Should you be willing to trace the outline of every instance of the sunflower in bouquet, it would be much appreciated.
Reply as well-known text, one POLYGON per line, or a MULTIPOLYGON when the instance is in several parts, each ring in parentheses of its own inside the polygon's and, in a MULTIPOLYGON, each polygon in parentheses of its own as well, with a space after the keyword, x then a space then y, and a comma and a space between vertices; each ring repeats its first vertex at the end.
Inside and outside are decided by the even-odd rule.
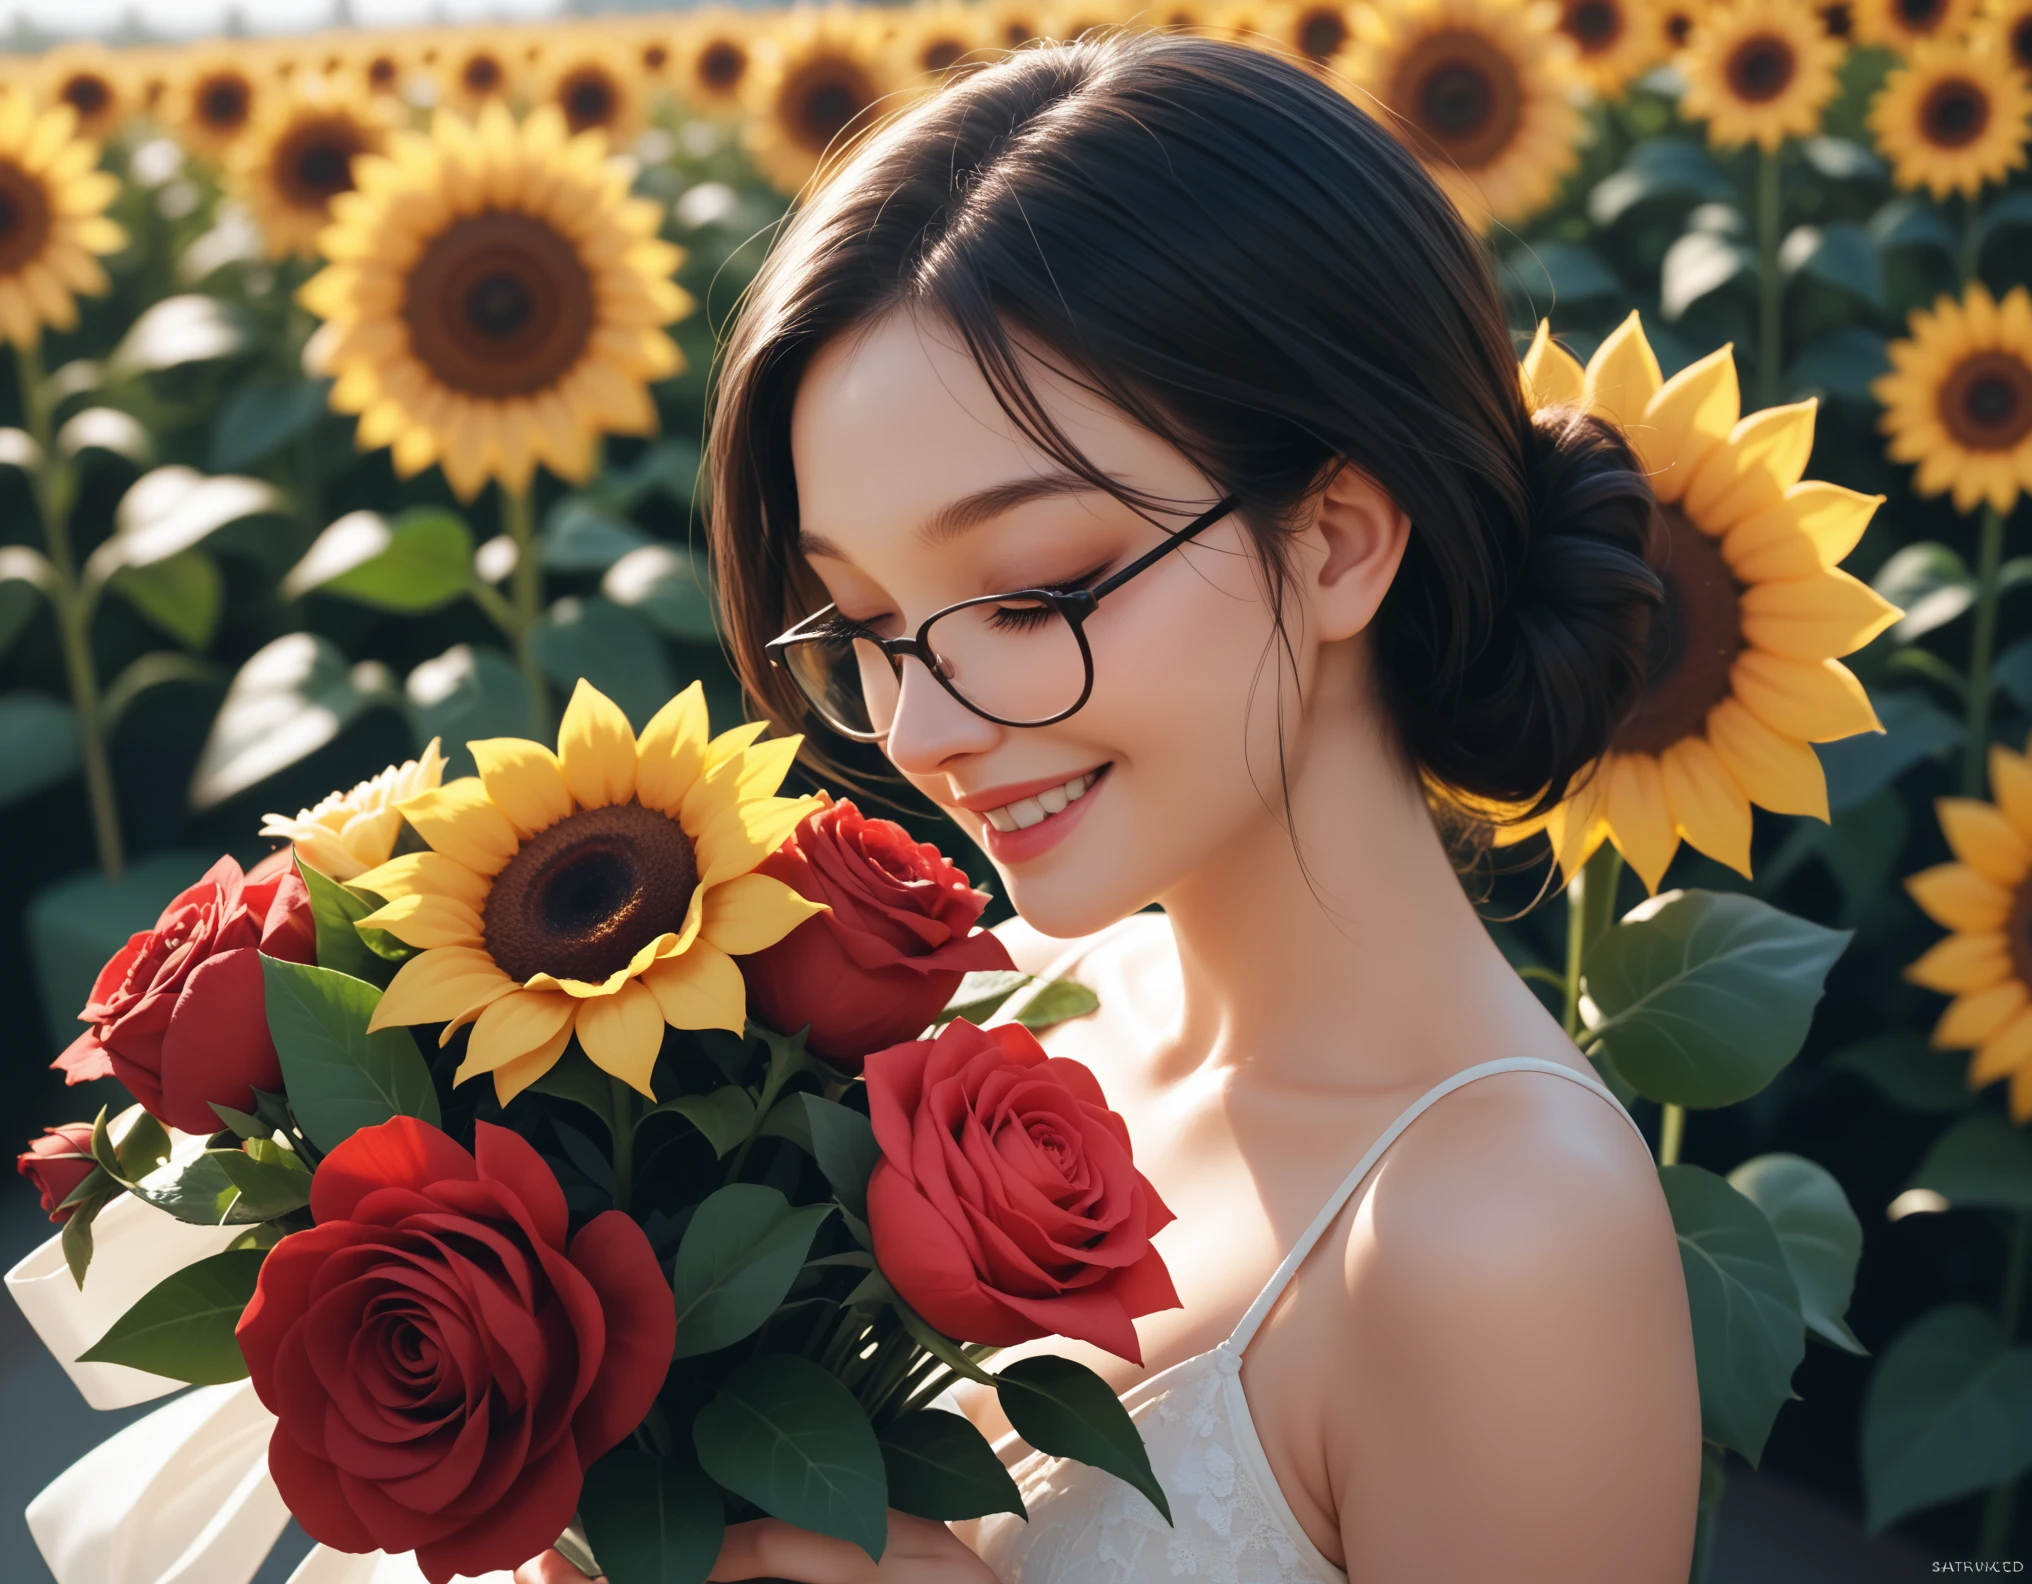
POLYGON ((1032 1030, 1094 1003, 1027 985, 980 916, 989 899, 935 848, 828 795, 779 796, 799 743, 748 724, 714 734, 696 683, 636 731, 613 703, 581 682, 552 745, 511 738, 467 743, 479 774, 445 782, 437 747, 266 829, 291 841, 248 872, 224 858, 105 966, 65 1066, 72 1079, 119 1076, 140 1102, 122 1115, 48 1130, 20 1156, 82 1286, 100 1215, 168 1215, 217 1230, 222 1251, 169 1271, 82 1356, 252 1392, 274 1417, 266 1464, 288 1508, 314 1540, 339 1552, 411 1551, 431 1584, 517 1565, 554 1545, 613 1584, 707 1577, 729 1522, 764 1513, 882 1554, 891 1508, 942 1520, 1024 1511, 1020 1493, 978 1430, 933 1403, 961 1379, 996 1390, 1016 1430, 1040 1450, 1092 1460, 1166 1507, 1127 1411, 1084 1366, 1045 1354, 987 1371, 996 1349, 1058 1334, 1139 1359, 1134 1320, 1179 1301, 1151 1237, 1173 1217, 1133 1162, 1126 1131, 1083 1065, 1044 1054, 1032 1030), (785 1428, 764 1453, 744 1431, 760 1411, 785 1428), (824 1460, 829 1486, 779 1475, 824 1460), (162 1313, 206 1315, 165 1335, 162 1313))

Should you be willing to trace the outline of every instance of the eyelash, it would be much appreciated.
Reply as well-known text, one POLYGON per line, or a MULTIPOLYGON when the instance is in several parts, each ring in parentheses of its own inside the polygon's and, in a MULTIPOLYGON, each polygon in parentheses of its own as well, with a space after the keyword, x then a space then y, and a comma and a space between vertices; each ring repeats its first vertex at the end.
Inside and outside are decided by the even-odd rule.
MULTIPOLYGON (((1000 631, 1031 631, 1046 615, 1042 607, 1031 605, 1023 607, 997 609, 990 619, 1000 631)), ((876 640, 878 636, 864 623, 837 616, 824 631, 826 636, 843 641, 862 639, 876 640)), ((1090 587, 1104 577, 1108 567, 1104 564, 1074 578, 1056 583, 1035 585, 1046 592, 1070 594, 1090 587)))

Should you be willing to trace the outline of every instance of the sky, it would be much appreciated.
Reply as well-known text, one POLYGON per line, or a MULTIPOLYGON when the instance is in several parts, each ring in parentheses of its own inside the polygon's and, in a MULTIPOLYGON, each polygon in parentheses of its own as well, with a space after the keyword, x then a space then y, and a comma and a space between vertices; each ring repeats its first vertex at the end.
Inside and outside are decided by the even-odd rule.
POLYGON ((0 34, 25 30, 56 36, 104 36, 119 31, 130 18, 137 18, 153 34, 167 38, 185 38, 231 31, 260 35, 311 31, 340 24, 343 14, 360 27, 406 26, 437 21, 457 22, 522 19, 556 14, 575 8, 566 0, 0 0, 0 34), (229 28, 236 15, 239 28, 229 28))

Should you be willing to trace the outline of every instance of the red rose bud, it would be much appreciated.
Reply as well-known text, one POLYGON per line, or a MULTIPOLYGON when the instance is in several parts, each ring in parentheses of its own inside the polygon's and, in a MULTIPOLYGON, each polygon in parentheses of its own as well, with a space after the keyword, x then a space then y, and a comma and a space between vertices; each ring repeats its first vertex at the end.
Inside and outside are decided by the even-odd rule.
POLYGON ((984 1031, 960 1018, 931 1040, 909 1042, 869 1055, 864 1066, 871 1116, 881 1155, 868 1182, 868 1209, 878 1267, 902 1298, 936 1328, 963 1341, 1004 1346, 1053 1335, 1082 1340, 1140 1364, 1134 1318, 1181 1304, 1151 1236, 1175 1218, 1132 1160, 1128 1130, 1085 1065, 1047 1056, 1027 1029, 1011 1024, 984 1031))
POLYGON ((268 1467, 288 1507, 312 1538, 347 1553, 412 1551, 430 1584, 517 1567, 552 1545, 576 1512, 586 1468, 639 1425, 664 1382, 677 1331, 672 1291, 642 1230, 624 1213, 604 1211, 567 1241, 567 1209, 560 1186, 534 1149, 511 1130, 478 1122, 473 1153, 419 1120, 399 1117, 354 1133, 318 1165, 310 1195, 315 1227, 283 1239, 268 1256, 236 1332, 257 1395, 278 1416, 268 1467))
POLYGON ((60 1205, 93 1172, 96 1163, 91 1153, 92 1123, 74 1123, 46 1129, 43 1137, 32 1140, 27 1150, 17 1157, 17 1172, 28 1178, 41 1194, 41 1206, 51 1222, 61 1224, 69 1219, 73 1211, 60 1205))
POLYGON ((315 930, 307 890, 293 869, 254 882, 227 856, 165 908, 153 929, 135 934, 101 971, 80 1020, 91 1024, 53 1064, 73 1083, 115 1076, 156 1119, 187 1132, 209 1134, 220 1126, 211 1101, 251 1112, 254 1086, 272 1091, 282 1088, 279 1062, 266 1023, 261 953, 305 964, 314 960, 315 930))
POLYGON ((802 822, 788 841, 757 868, 831 910, 811 917, 775 945, 737 960, 746 981, 751 1010, 761 1023, 788 1034, 810 1024, 807 1049, 853 1072, 867 1052, 919 1035, 950 999, 966 971, 1013 969, 1006 947, 990 932, 969 933, 990 899, 931 844, 917 842, 896 822, 865 819, 851 801, 832 802, 802 822))

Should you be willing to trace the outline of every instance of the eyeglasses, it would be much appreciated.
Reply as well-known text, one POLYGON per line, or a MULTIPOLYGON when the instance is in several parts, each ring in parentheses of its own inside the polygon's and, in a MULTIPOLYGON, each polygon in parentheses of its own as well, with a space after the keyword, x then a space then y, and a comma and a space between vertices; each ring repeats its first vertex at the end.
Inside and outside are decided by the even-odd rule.
POLYGON ((903 660, 914 657, 964 707, 993 723, 1015 727, 1045 726, 1068 718, 1086 704, 1093 685, 1093 660, 1083 626, 1102 599, 1236 509, 1240 497, 1228 496, 1144 555, 1091 588, 1031 588, 961 601, 930 614, 911 637, 881 638, 842 616, 830 604, 765 645, 770 661, 788 674, 825 725, 854 741, 879 741, 889 733, 900 698, 903 660))

